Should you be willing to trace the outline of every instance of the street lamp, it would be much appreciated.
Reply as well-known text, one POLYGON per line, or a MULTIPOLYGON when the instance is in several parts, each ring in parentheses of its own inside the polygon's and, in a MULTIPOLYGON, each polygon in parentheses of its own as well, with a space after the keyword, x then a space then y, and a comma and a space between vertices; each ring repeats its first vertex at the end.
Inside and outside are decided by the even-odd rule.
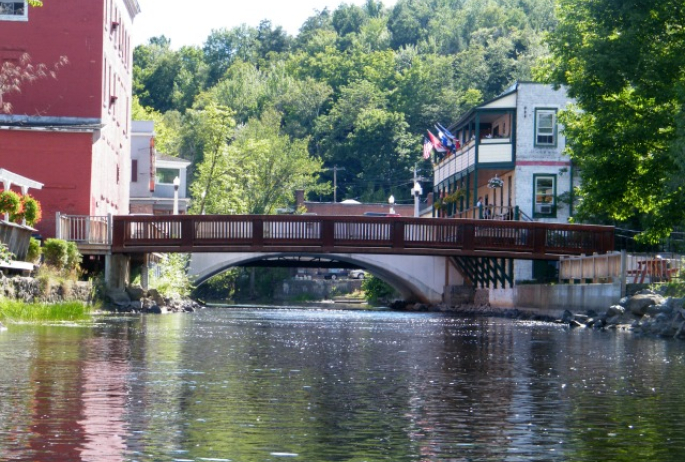
POLYGON ((173 181, 174 190, 173 205, 173 215, 178 215, 179 211, 179 194, 178 194, 180 183, 180 179, 177 175, 173 181))
POLYGON ((419 182, 414 182, 414 186, 411 190, 411 192, 414 198, 414 217, 419 217, 419 203, 420 197, 423 192, 422 188, 419 182))
POLYGON ((395 214, 394 206, 395 200, 394 196, 392 195, 391 195, 388 200, 388 202, 390 205, 389 213, 391 214, 395 214))

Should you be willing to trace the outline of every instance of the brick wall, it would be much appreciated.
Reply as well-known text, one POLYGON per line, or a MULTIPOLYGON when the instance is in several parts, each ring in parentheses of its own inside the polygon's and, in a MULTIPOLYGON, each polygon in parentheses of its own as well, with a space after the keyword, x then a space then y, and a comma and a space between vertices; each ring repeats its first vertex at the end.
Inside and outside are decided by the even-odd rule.
POLYGON ((57 211, 68 214, 90 215, 90 182, 91 163, 89 156, 82 156, 82 152, 90 152, 92 141, 92 133, 66 133, 5 130, 0 133, 0 162, 3 168, 44 184, 42 190, 31 189, 29 193, 38 199, 42 205, 43 219, 36 227, 44 237, 53 237, 55 233, 55 215, 57 211))

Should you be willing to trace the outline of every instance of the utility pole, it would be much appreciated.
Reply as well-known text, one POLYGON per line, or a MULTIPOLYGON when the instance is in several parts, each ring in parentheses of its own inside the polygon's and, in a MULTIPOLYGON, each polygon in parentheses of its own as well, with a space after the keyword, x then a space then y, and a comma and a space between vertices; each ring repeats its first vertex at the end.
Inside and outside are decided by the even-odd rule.
POLYGON ((344 167, 340 168, 336 165, 331 169, 324 169, 327 170, 333 170, 334 192, 334 194, 333 203, 337 203, 337 172, 339 171, 343 171, 347 170, 344 167))

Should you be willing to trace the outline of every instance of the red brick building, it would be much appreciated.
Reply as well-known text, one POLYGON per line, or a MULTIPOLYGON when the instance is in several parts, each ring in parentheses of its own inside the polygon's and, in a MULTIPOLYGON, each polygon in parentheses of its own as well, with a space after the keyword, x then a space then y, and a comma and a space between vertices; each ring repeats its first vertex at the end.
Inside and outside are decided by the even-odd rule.
POLYGON ((45 186, 34 194, 43 206, 43 221, 36 226, 44 237, 55 236, 55 212, 79 215, 127 214, 129 210, 130 148, 131 125, 130 118, 132 70, 132 47, 131 36, 133 20, 140 10, 137 0, 48 0, 39 8, 29 8, 25 0, 0 0, 0 62, 20 63, 23 55, 28 54, 32 63, 51 66, 65 56, 68 62, 57 71, 55 78, 48 76, 23 85, 20 92, 3 95, 3 99, 13 106, 9 113, 0 113, 0 167, 34 179, 45 186))

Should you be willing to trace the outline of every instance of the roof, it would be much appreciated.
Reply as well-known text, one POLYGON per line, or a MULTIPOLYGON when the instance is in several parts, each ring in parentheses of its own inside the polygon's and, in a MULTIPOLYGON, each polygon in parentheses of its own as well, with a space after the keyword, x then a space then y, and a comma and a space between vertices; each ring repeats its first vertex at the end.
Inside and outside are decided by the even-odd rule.
POLYGON ((97 118, 65 117, 38 116, 20 115, 6 115, 0 115, 0 127, 11 130, 52 131, 87 132, 93 132, 102 128, 104 125, 101 119, 97 118))
POLYGON ((183 164, 183 166, 189 166, 192 162, 181 158, 168 155, 160 153, 156 153, 155 157, 158 162, 165 163, 170 163, 183 164))
POLYGON ((8 181, 11 183, 20 187, 27 187, 35 189, 42 189, 43 184, 36 181, 30 179, 21 175, 16 174, 7 170, 0 168, 0 182, 8 181))
POLYGON ((517 82, 512 85, 506 89, 499 95, 471 109, 461 117, 454 124, 450 125, 450 128, 458 127, 464 123, 472 117, 478 110, 486 107, 497 101, 517 92, 518 90, 519 82, 517 82))

